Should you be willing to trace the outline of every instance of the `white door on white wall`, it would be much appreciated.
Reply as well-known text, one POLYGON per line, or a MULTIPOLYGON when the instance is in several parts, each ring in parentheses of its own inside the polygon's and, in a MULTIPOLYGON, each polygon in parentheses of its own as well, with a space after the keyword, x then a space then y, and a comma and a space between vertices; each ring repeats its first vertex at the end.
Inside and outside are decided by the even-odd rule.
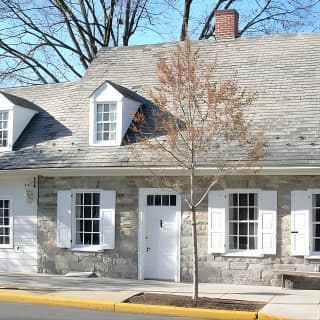
POLYGON ((146 203, 144 215, 145 221, 145 259, 144 278, 147 279, 172 280, 180 281, 177 278, 179 259, 179 231, 180 227, 179 212, 178 196, 173 194, 153 194, 151 193, 146 195, 145 202, 146 203))

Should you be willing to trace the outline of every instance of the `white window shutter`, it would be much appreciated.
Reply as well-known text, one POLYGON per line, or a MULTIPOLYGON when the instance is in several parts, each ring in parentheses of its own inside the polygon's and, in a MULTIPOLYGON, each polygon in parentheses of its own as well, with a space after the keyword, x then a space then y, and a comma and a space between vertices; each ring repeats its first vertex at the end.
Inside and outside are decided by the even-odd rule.
POLYGON ((291 194, 291 254, 294 256, 305 255, 309 255, 309 235, 308 237, 309 231, 309 207, 310 205, 307 191, 292 191, 291 194))
POLYGON ((224 253, 226 250, 226 193, 223 191, 210 191, 208 197, 208 253, 224 253))
POLYGON ((276 255, 276 249, 277 243, 276 239, 277 223, 277 191, 261 191, 259 200, 258 205, 259 203, 259 248, 263 254, 267 254, 276 255))
POLYGON ((72 205, 71 191, 67 190, 65 191, 58 191, 57 194, 57 247, 64 248, 71 248, 71 227, 72 217, 71 213, 72 205))
POLYGON ((102 244, 103 249, 114 249, 115 245, 115 205, 116 195, 115 191, 102 191, 101 194, 101 212, 100 210, 102 221, 102 241, 101 246, 102 244))

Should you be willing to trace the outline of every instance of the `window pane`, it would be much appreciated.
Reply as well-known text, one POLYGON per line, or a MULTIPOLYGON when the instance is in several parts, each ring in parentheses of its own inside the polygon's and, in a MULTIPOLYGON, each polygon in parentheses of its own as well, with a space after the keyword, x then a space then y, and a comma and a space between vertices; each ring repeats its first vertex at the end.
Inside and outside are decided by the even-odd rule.
POLYGON ((249 240, 249 249, 255 250, 256 248, 257 250, 257 237, 250 237, 249 240))
POLYGON ((239 235, 248 235, 248 223, 239 223, 239 235))
POLYGON ((257 230, 258 224, 256 223, 249 223, 249 234, 250 236, 257 235, 257 230))
POLYGON ((99 220, 95 220, 97 221, 93 221, 93 232, 99 232, 100 231, 99 228, 99 224, 100 226, 99 220))
POLYGON ((258 212, 257 208, 249 208, 249 220, 258 220, 258 212))
POLYGON ((116 104, 110 104, 109 106, 110 110, 109 108, 110 112, 116 112, 116 104))
POLYGON ((248 209, 246 208, 239 208, 239 220, 248 220, 248 209))
POLYGON ((239 194, 239 206, 248 206, 248 194, 239 194))
POLYGON ((100 205, 100 193, 94 193, 92 194, 93 198, 92 204, 95 205, 100 205))
POLYGON ((90 232, 91 234, 92 230, 92 221, 90 220, 84 220, 84 232, 88 232, 88 233, 90 232))
POLYGON ((313 209, 313 217, 312 221, 315 222, 320 222, 320 208, 316 208, 318 209, 313 209))
POLYGON ((103 116, 103 121, 109 121, 110 120, 109 117, 110 114, 108 113, 104 113, 103 116))
POLYGON ((97 133, 102 133, 104 130, 104 124, 98 123, 97 126, 97 133))
POLYGON ((170 206, 176 206, 176 195, 170 195, 170 206))
POLYGON ((242 249, 248 249, 248 238, 246 237, 239 237, 239 247, 240 251, 242 249))
POLYGON ((82 233, 76 233, 76 244, 83 244, 83 240, 82 233))
POLYGON ((313 194, 312 197, 312 206, 315 207, 320 207, 320 194, 313 194))
POLYGON ((320 239, 318 238, 316 239, 314 239, 313 242, 314 246, 313 251, 320 251, 320 239))
POLYGON ((155 205, 157 206, 161 206, 161 195, 155 195, 155 205))
POLYGON ((111 141, 116 140, 116 133, 110 133, 109 136, 109 140, 111 141))
POLYGON ((83 220, 77 220, 76 223, 76 230, 80 232, 83 232, 83 220))
POLYGON ((256 206, 257 204, 257 194, 251 193, 249 195, 249 206, 256 206))
POLYGON ((96 233, 94 234, 93 235, 92 240, 92 244, 95 245, 99 245, 100 244, 99 237, 100 235, 96 233))
POLYGON ((87 245, 91 245, 91 235, 93 234, 89 233, 84 233, 83 236, 83 243, 87 245))
POLYGON ((97 104, 97 112, 99 113, 103 112, 103 105, 101 104, 97 104))
POLYGON ((229 235, 238 235, 238 223, 229 223, 229 235))
POLYGON ((83 203, 83 194, 81 193, 77 193, 76 196, 76 205, 82 205, 83 203))
POLYGON ((76 218, 83 218, 83 207, 77 206, 76 205, 75 210, 76 218))
POLYGON ((231 236, 233 237, 229 237, 229 245, 230 249, 238 249, 238 237, 236 236, 231 236))
POLYGON ((169 195, 163 195, 162 198, 162 205, 165 206, 169 206, 169 195))
POLYGON ((97 113, 97 121, 100 122, 103 120, 103 113, 97 113))
POLYGON ((100 206, 93 206, 92 209, 92 218, 99 218, 100 216, 100 206))
POLYGON ((84 205, 91 205, 92 203, 92 194, 90 193, 84 193, 84 205))
POLYGON ((314 224, 313 227, 313 236, 315 237, 319 237, 320 239, 320 224, 314 224))
POLYGON ((97 141, 102 141, 103 139, 103 133, 97 133, 96 138, 97 141))
POLYGON ((229 220, 238 220, 238 208, 230 208, 229 211, 229 220))
POLYGON ((147 205, 149 206, 153 206, 154 204, 154 195, 147 195, 147 205))
POLYGON ((109 136, 109 132, 105 132, 104 134, 103 132, 103 140, 106 141, 110 140, 109 136))
POLYGON ((230 194, 229 197, 229 205, 232 206, 238 206, 238 194, 230 194))
POLYGON ((91 213, 92 209, 91 211, 91 206, 85 206, 84 208, 83 206, 84 214, 84 218, 91 218, 91 213))

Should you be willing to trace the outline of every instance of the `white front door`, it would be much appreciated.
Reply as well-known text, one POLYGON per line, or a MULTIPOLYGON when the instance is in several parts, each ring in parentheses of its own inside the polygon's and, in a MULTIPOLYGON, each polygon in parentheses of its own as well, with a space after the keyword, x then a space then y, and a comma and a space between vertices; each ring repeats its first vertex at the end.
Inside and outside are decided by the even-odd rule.
POLYGON ((145 229, 143 251, 144 249, 144 279, 174 280, 179 282, 179 270, 180 248, 179 244, 180 222, 180 197, 176 194, 165 192, 154 189, 154 191, 144 193, 144 213, 143 213, 145 229))

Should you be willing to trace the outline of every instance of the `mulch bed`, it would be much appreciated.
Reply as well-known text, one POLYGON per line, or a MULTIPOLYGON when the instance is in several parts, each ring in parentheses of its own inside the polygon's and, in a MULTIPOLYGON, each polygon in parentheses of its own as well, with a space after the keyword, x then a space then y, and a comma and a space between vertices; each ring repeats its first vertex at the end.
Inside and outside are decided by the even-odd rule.
POLYGON ((191 297, 189 296, 166 294, 141 293, 128 298, 123 302, 137 304, 160 305, 171 306, 192 308, 215 309, 225 310, 246 311, 251 311, 255 312, 259 311, 263 306, 264 308, 265 303, 254 301, 237 300, 227 299, 223 299, 204 297, 200 297, 196 306, 195 306, 191 297))

